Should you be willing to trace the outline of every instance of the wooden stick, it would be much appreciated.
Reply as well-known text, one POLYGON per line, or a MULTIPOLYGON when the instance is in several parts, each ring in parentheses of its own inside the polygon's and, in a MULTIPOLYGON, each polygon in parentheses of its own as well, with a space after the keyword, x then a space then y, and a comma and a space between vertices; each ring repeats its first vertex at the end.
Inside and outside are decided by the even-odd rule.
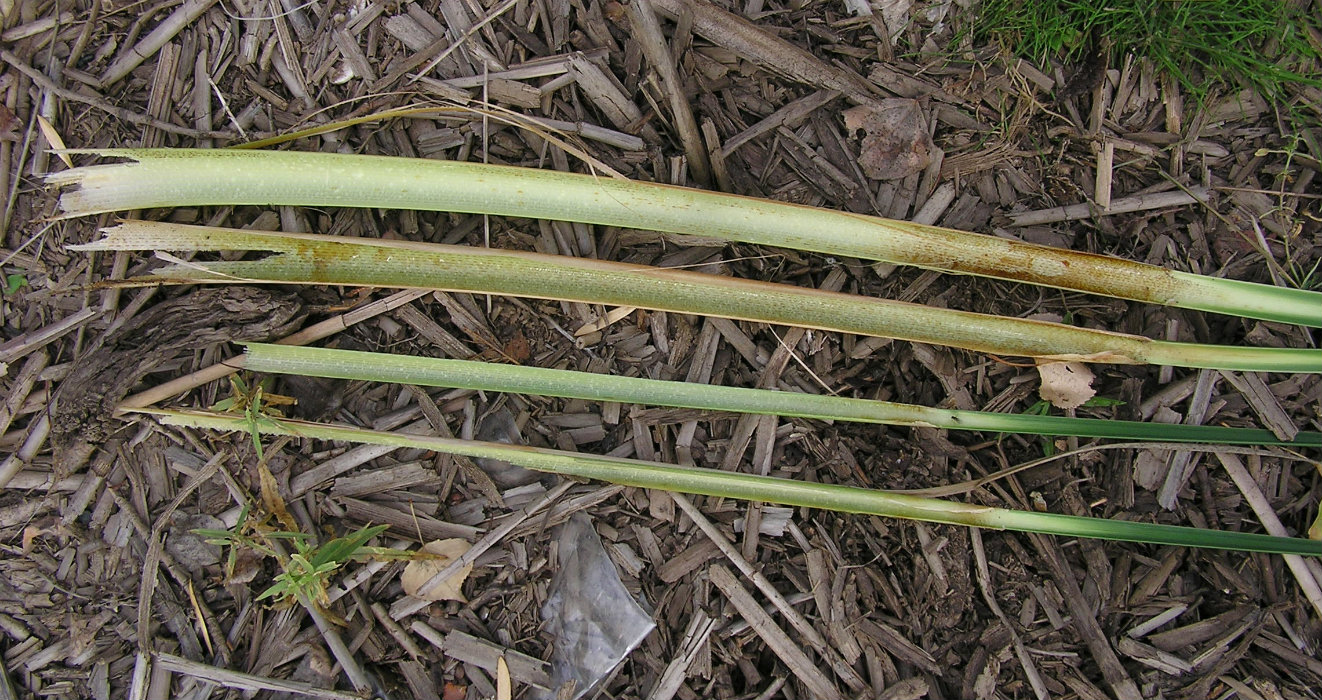
MULTIPOLYGON (((1234 455, 1219 450, 1215 453, 1228 474, 1244 496, 1246 501, 1268 534, 1287 537, 1291 536, 1287 531, 1259 486, 1240 459, 1234 455)), ((1303 557, 1296 555, 1282 555, 1287 565, 1297 580, 1304 595, 1320 617, 1322 617, 1322 588, 1319 584, 1313 569, 1303 557)))
POLYGON ((672 55, 664 36, 651 0, 633 0, 624 6, 643 53, 658 75, 669 102, 674 119, 674 124, 688 160, 688 166, 695 180, 705 187, 710 187, 712 180, 711 166, 688 98, 683 87, 683 83, 675 66, 676 57, 672 55))
POLYGON ((1014 214, 1009 215, 1011 226, 1029 226, 1084 219, 1096 216, 1102 216, 1182 206, 1207 201, 1209 196, 1207 188, 1192 188, 1188 191, 1174 191, 1134 196, 1111 201, 1111 207, 1104 209, 1094 203, 1084 203, 1014 214))
POLYGON ((84 308, 76 313, 36 330, 13 339, 0 346, 0 363, 9 363, 35 351, 57 340, 67 333, 79 327, 100 313, 90 308, 84 308))
POLYGON ((709 569, 709 578, 772 651, 782 660, 807 688, 810 697, 824 698, 839 697, 839 692, 825 675, 771 618, 741 584, 730 570, 718 563, 709 569))
POLYGON ((107 87, 119 81, 130 73, 145 60, 155 54, 186 26, 194 21, 215 4, 216 0, 188 0, 163 21, 150 33, 111 65, 100 79, 101 88, 107 87))
POLYGON ((317 688, 307 683, 268 678, 251 674, 210 666, 168 653, 159 652, 154 655, 155 662, 160 668, 176 673, 202 679, 228 687, 249 691, 267 690, 291 693, 334 700, 362 700, 361 696, 353 693, 317 688))
MULTIPOLYGON (((740 553, 733 543, 682 494, 668 493, 671 498, 726 556, 772 603, 776 610, 782 614, 804 641, 827 660, 846 684, 858 691, 864 690, 868 687, 865 681, 836 653, 829 647, 826 641, 798 610, 794 609, 767 578, 753 567, 740 553)), ((828 693, 825 697, 833 697, 835 693, 828 693)), ((745 616, 746 621, 753 622, 745 616)))

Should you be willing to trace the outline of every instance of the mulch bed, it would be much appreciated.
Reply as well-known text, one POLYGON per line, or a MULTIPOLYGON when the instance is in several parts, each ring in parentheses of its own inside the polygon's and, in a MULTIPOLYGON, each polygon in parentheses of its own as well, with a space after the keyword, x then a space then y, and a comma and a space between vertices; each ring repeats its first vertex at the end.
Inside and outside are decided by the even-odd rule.
MULTIPOLYGON (((1200 104, 1142 59, 1120 58, 1114 69, 1032 65, 966 39, 970 3, 896 2, 858 17, 845 4, 653 0, 664 42, 615 0, 344 2, 75 0, 0 3, 0 186, 4 227, 0 397, 0 539, 0 698, 235 697, 344 697, 352 687, 306 612, 255 600, 279 569, 247 552, 242 576, 226 576, 226 562, 189 530, 229 526, 261 489, 252 441, 94 415, 124 396, 231 357, 233 338, 276 337, 391 295, 389 291, 307 288, 292 297, 240 292, 282 311, 277 319, 175 290, 90 290, 89 282, 135 274, 159 263, 142 256, 91 256, 66 249, 93 239, 98 221, 51 221, 55 201, 39 176, 64 168, 37 125, 44 118, 70 147, 217 147, 393 109, 446 107, 297 139, 290 148, 481 161, 586 172, 578 157, 500 118, 502 109, 528 116, 624 176, 931 223, 1250 281, 1297 285, 1322 260, 1317 91, 1300 87, 1301 120, 1247 91, 1219 91, 1200 104), (82 424, 60 423, 60 398, 80 405, 82 424)), ((794 697, 1003 698, 1031 697, 1314 698, 1322 684, 1320 617, 1281 557, 977 531, 589 484, 495 485, 477 465, 447 455, 284 440, 265 446, 271 472, 300 530, 325 539, 371 523, 392 526, 376 543, 405 549, 442 536, 474 540, 517 520, 479 559, 461 602, 416 603, 400 589, 398 561, 348 564, 330 582, 332 627, 381 693, 397 698, 494 697, 499 656, 509 663, 516 697, 536 697, 556 642, 539 615, 561 563, 555 528, 576 512, 589 514, 628 590, 647 601, 657 627, 603 685, 600 697, 794 697)), ((436 434, 495 437, 557 448, 880 488, 919 489, 963 482, 1046 455, 1054 460, 954 497, 970 503, 1259 532, 1252 498, 1267 502, 1293 534, 1305 533, 1315 516, 1318 457, 1270 450, 1133 449, 1058 440, 772 418, 348 382, 282 380, 273 390, 301 398, 296 415, 389 428, 420 422, 436 434), (1172 464, 1188 469, 1188 481, 1166 485, 1172 464)), ((330 346, 893 400, 953 408, 1024 412, 1038 401, 1033 367, 958 350, 639 310, 593 332, 574 335, 609 311, 583 304, 416 292, 322 342, 330 346)), ((229 207, 134 213, 169 221, 484 245, 666 266, 1206 343, 1312 347, 1313 331, 848 259, 565 223, 402 211, 229 207)), ((1115 404, 1077 411, 1101 418, 1322 429, 1322 378, 1098 365, 1095 387, 1115 404)), ((166 402, 205 408, 231 395, 222 379, 166 402)))

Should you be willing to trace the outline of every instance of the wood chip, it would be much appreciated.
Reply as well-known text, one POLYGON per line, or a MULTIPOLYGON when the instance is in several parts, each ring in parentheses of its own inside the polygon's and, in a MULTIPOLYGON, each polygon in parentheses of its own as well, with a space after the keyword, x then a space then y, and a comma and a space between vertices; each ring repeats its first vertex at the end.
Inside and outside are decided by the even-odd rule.
POLYGON ((709 568, 708 575, 713 584, 720 590, 754 631, 781 660, 785 662, 791 671, 815 697, 836 697, 838 692, 832 683, 770 617, 743 587, 731 572, 722 565, 718 564, 709 568))
POLYGON ((1283 408, 1278 398, 1266 384, 1260 373, 1240 373, 1225 371, 1220 371, 1221 376, 1227 380, 1248 402, 1265 427, 1280 439, 1288 441, 1294 439, 1299 430, 1294 421, 1283 408))

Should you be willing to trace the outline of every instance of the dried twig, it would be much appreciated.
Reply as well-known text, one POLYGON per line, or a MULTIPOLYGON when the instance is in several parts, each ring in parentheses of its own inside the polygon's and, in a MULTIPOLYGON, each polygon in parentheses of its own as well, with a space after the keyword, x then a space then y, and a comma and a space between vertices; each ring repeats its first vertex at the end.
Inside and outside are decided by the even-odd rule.
POLYGON ((726 556, 771 602, 809 646, 823 656, 846 684, 859 691, 867 687, 862 678, 828 645, 826 641, 804 616, 791 606, 770 581, 744 558, 734 544, 681 493, 669 493, 668 495, 726 556))
POLYGON ((188 0, 168 17, 157 25, 155 29, 126 52, 107 69, 100 79, 101 87, 109 87, 129 74, 135 68, 158 51, 185 27, 206 12, 218 0, 188 0))
POLYGON ((698 183, 704 186, 711 186, 711 166, 682 81, 675 66, 674 59, 663 36, 651 0, 632 0, 625 7, 644 54, 660 78, 661 85, 669 101, 678 134, 683 145, 690 169, 698 183))
POLYGON ((1032 226, 1059 222, 1085 219, 1095 216, 1103 216, 1184 206, 1191 204, 1208 201, 1209 193, 1205 188, 1192 188, 1188 191, 1174 191, 1128 197, 1112 200, 1108 209, 1092 203, 1084 203, 1013 214, 1008 215, 1012 226, 1032 226))
POLYGON ((358 694, 318 688, 306 683, 264 677, 207 665, 168 653, 157 652, 153 657, 157 665, 164 670, 197 678, 235 689, 254 692, 261 690, 290 693, 332 700, 362 700, 362 696, 358 694))
MULTIPOLYGON (((1230 477, 1242 494, 1263 527, 1270 534, 1281 536, 1291 536, 1281 522, 1275 511, 1257 483, 1238 457, 1223 451, 1217 451, 1216 455, 1230 477)), ((1294 575, 1304 595, 1318 615, 1322 618, 1322 589, 1316 576, 1320 572, 1316 560, 1309 561, 1303 557, 1291 555, 1283 555, 1284 560, 1294 575)))

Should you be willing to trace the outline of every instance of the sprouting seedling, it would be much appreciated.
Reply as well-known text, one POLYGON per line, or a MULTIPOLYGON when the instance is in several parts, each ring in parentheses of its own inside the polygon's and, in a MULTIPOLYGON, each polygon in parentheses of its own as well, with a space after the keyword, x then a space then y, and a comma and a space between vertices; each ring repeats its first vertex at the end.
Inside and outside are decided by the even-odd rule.
POLYGON ((225 580, 233 579, 237 563, 238 550, 241 546, 258 551, 269 556, 274 556, 276 551, 261 543, 259 539, 247 535, 246 529, 248 525, 249 506, 245 504, 241 509, 234 530, 195 529, 191 532, 205 538, 205 543, 229 548, 225 569, 225 580))
POLYGON ((365 546, 372 538, 388 529, 388 524, 364 527, 347 535, 335 538, 323 544, 312 546, 307 536, 292 538, 292 544, 296 551, 281 562, 283 571, 275 577, 273 584, 258 596, 257 600, 273 598, 282 604, 288 604, 296 601, 315 604, 323 608, 330 603, 325 589, 330 578, 344 563, 387 551, 402 554, 396 550, 385 548, 369 548, 365 546))
POLYGON ((276 530, 267 524, 272 517, 268 515, 257 518, 250 518, 252 508, 245 503, 232 530, 196 529, 191 532, 206 538, 206 543, 230 548, 226 561, 225 576, 227 580, 234 578, 239 549, 251 550, 268 557, 277 558, 281 553, 272 541, 279 540, 290 540, 297 547, 300 543, 305 544, 311 538, 306 533, 276 530))
POLYGON ((271 529, 265 523, 268 518, 249 519, 250 508, 245 505, 234 528, 230 530, 197 529, 193 532, 205 538, 207 543, 230 548, 226 563, 226 578, 233 578, 239 549, 245 548, 278 560, 282 570, 274 579, 272 584, 259 595, 257 600, 273 599, 278 605, 288 605, 297 602, 324 607, 330 603, 325 589, 332 575, 348 562, 372 559, 389 559, 412 558, 416 553, 381 547, 368 547, 366 543, 387 529, 388 525, 365 526, 353 532, 318 545, 314 544, 312 536, 306 533, 271 529), (287 541, 294 551, 285 555, 275 543, 279 540, 287 541))
POLYGON ((250 389, 248 382, 236 375, 231 375, 229 379, 232 392, 231 396, 212 405, 211 410, 230 413, 242 413, 245 417, 259 463, 265 463, 264 451, 261 443, 259 427, 263 421, 278 422, 276 418, 283 418, 284 414, 274 406, 288 406, 296 404, 295 398, 267 392, 268 379, 261 382, 253 382, 250 389))
POLYGON ((20 274, 10 274, 5 276, 4 281, 4 293, 6 296, 16 294, 22 288, 29 285, 26 277, 20 274))

